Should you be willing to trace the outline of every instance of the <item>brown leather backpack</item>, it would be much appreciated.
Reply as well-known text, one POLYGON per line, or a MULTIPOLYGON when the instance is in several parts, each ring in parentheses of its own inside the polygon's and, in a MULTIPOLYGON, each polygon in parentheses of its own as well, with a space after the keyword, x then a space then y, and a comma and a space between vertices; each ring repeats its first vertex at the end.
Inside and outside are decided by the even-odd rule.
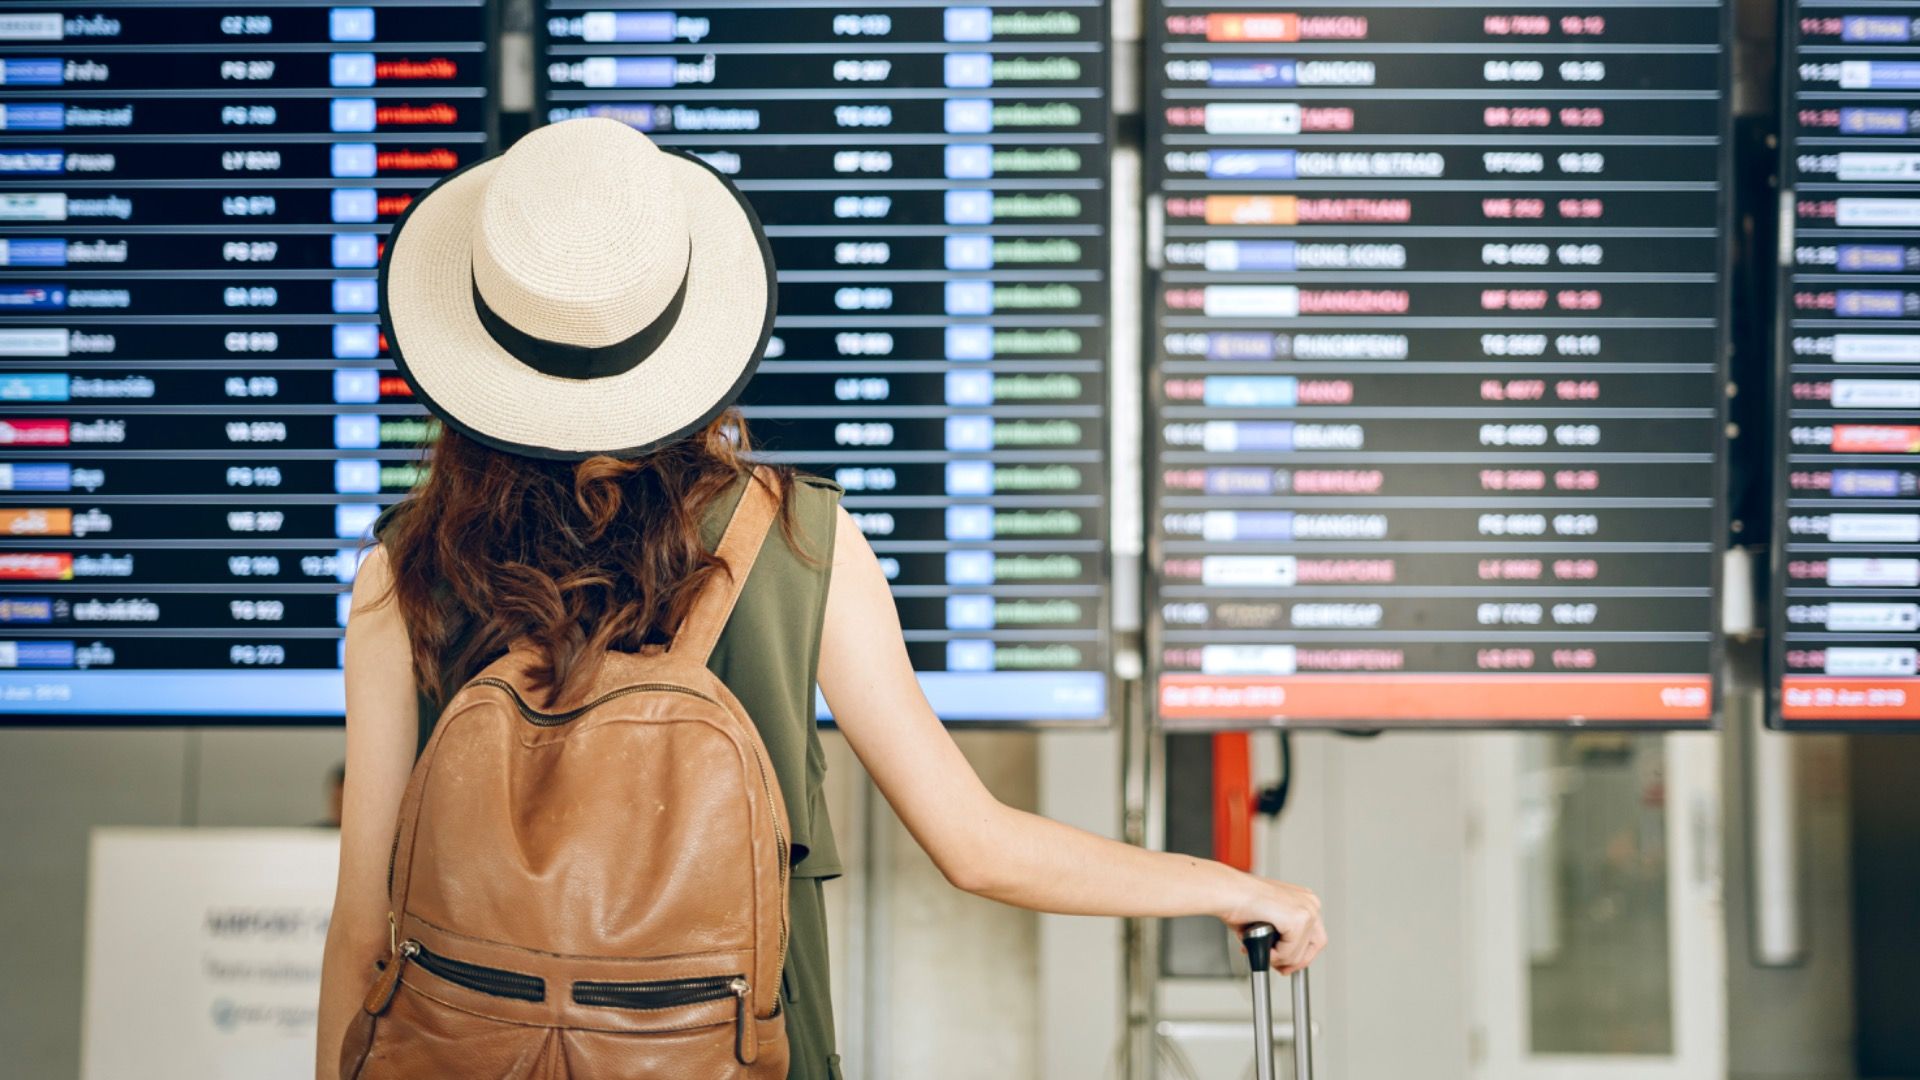
POLYGON ((534 709, 524 673, 531 653, 517 647, 470 680, 451 701, 414 769, 401 806, 390 872, 392 951, 343 1041, 342 1080, 457 1078, 658 1078, 778 1080, 787 1076, 788 1048, 779 999, 787 936, 789 835, 785 805, 758 730, 728 688, 705 666, 779 508, 772 477, 757 471, 716 552, 729 569, 705 588, 667 651, 608 654, 595 684, 560 712, 534 709))

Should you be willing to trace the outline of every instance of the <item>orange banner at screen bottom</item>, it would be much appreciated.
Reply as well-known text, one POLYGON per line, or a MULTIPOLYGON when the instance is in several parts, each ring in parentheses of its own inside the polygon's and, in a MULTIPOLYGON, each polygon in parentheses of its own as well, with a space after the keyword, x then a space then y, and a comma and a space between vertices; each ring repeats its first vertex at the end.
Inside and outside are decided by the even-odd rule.
POLYGON ((1186 721, 1255 721, 1420 723, 1607 722, 1702 723, 1711 720, 1711 682, 1707 676, 1515 675, 1309 675, 1246 677, 1170 674, 1161 677, 1159 689, 1160 717, 1170 725, 1186 721))
POLYGON ((1839 678, 1825 677, 1787 677, 1782 680, 1781 717, 1788 720, 1824 720, 1841 721, 1864 720, 1909 721, 1920 720, 1920 679, 1839 678))

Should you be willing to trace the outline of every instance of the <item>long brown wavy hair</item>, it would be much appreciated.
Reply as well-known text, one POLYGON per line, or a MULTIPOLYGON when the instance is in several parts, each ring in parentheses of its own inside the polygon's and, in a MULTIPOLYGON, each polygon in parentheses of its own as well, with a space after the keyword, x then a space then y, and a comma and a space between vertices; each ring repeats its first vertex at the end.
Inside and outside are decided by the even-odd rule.
MULTIPOLYGON (((704 547, 701 522, 712 503, 753 467, 745 422, 730 409, 702 430, 639 458, 595 457, 576 462, 540 460, 498 451, 448 428, 439 434, 425 479, 390 516, 379 537, 393 571, 392 593, 407 626, 418 687, 441 705, 460 685, 522 638, 543 657, 528 673, 551 705, 592 680, 607 650, 632 651, 667 642, 686 615, 700 586, 725 566, 704 547)), ((790 518, 783 508, 781 525, 792 539, 790 518)))

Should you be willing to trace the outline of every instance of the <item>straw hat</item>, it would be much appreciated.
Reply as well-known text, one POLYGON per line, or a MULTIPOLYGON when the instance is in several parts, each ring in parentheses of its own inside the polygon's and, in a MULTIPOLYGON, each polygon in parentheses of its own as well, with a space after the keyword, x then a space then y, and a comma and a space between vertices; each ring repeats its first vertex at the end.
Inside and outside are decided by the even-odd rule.
POLYGON ((450 174, 415 201, 395 226, 380 268, 380 309, 392 356, 418 399, 452 428, 501 450, 549 459, 639 455, 700 429, 732 403, 756 368, 767 343, 775 313, 775 276, 769 246, 756 215, 730 182, 694 156, 660 148, 643 134, 612 119, 587 117, 537 128, 504 152, 450 174))

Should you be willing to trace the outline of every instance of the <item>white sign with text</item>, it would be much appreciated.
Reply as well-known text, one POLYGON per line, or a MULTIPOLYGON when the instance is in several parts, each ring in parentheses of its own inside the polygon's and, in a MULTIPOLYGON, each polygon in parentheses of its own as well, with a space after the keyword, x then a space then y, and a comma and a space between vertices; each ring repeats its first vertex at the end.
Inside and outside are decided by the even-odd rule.
POLYGON ((93 831, 90 858, 82 1061, 82 1080, 271 1080, 312 1077, 320 964, 336 879, 338 835, 326 829, 195 829, 103 828, 93 831))

